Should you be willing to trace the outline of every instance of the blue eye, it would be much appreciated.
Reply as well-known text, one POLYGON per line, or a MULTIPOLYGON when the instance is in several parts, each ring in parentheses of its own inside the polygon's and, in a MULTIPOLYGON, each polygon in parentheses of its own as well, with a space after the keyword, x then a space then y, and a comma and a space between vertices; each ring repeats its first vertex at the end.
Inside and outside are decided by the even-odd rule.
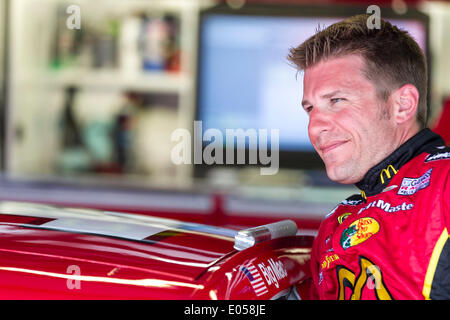
POLYGON ((330 99, 330 100, 333 104, 341 101, 346 100, 343 98, 334 98, 330 99))

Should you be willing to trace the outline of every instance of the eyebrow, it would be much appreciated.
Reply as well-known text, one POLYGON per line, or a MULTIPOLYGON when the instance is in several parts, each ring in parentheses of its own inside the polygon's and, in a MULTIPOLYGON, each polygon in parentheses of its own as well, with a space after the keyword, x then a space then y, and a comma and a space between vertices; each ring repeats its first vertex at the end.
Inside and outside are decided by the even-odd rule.
MULTIPOLYGON (((333 96, 339 93, 343 93, 343 91, 341 90, 334 90, 334 91, 327 93, 321 96, 320 97, 320 98, 325 99, 331 98, 333 96)), ((307 100, 302 100, 302 106, 305 107, 307 105, 312 105, 312 103, 307 100)))

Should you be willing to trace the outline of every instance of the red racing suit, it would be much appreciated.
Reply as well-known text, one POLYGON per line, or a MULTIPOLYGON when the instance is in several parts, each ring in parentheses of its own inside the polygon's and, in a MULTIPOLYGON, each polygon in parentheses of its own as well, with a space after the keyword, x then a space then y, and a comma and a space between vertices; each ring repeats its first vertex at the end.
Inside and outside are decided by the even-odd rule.
POLYGON ((450 244, 448 231, 450 227, 450 148, 445 146, 442 138, 428 129, 423 129, 399 148, 383 161, 368 171, 364 179, 355 185, 361 190, 361 195, 355 195, 341 202, 322 222, 313 245, 311 261, 312 265, 313 282, 311 296, 317 299, 450 299, 450 244))

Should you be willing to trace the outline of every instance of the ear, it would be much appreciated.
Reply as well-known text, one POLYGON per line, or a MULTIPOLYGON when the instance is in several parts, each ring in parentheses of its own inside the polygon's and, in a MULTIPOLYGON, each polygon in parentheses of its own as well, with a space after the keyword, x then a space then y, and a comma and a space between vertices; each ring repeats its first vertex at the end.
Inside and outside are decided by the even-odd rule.
POLYGON ((414 120, 415 122, 418 107, 419 99, 419 93, 417 89, 414 85, 410 84, 406 84, 401 87, 392 93, 391 98, 393 102, 393 120, 398 124, 402 124, 409 121, 414 120))

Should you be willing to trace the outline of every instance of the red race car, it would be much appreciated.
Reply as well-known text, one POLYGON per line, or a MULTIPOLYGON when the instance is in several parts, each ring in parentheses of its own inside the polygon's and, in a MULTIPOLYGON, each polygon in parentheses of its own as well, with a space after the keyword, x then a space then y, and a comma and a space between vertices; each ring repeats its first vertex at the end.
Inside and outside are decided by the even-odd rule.
POLYGON ((18 202, 0 202, 0 299, 163 299, 167 300, 228 299, 294 299, 307 298, 310 276, 309 270, 310 254, 313 236, 298 236, 295 223, 290 220, 239 231, 194 223, 190 223, 135 214, 61 207, 18 202))

